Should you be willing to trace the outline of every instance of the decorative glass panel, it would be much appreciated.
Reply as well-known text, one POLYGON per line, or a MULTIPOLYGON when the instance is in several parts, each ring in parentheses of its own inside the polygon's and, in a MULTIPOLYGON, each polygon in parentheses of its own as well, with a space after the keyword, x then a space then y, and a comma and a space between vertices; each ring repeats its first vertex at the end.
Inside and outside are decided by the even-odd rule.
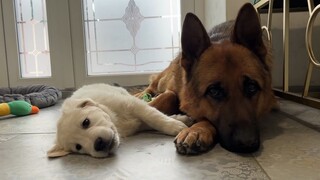
POLYGON ((83 0, 84 20, 86 42, 87 66, 88 75, 117 74, 138 74, 158 72, 164 69, 178 53, 180 48, 180 36, 181 32, 180 23, 180 0, 83 0))
POLYGON ((23 78, 51 77, 51 67, 49 49, 47 21, 46 8, 46 0, 15 0, 15 4, 16 22, 18 37, 18 46, 19 52, 20 72, 23 78))

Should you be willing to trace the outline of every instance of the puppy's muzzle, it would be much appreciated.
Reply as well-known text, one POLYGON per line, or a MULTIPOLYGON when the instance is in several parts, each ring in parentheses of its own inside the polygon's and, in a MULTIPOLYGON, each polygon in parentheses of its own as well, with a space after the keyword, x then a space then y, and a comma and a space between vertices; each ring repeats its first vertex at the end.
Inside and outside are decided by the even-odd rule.
POLYGON ((114 140, 113 139, 109 140, 104 139, 100 137, 99 137, 95 140, 94 145, 95 152, 96 151, 107 151, 111 149, 112 149, 114 142, 114 140))

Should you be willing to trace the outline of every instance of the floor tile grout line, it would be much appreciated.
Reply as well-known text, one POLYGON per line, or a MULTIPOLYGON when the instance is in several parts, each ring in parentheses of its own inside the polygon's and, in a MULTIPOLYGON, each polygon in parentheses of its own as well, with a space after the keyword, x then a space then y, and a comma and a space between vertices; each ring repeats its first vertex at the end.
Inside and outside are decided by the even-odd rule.
POLYGON ((263 167, 256 158, 257 157, 253 155, 255 154, 251 154, 252 157, 257 164, 262 170, 266 175, 267 176, 269 180, 271 180, 271 178, 264 168, 263 167))
POLYGON ((302 118, 297 118, 297 117, 288 113, 281 111, 279 111, 279 113, 299 123, 302 125, 307 127, 318 132, 320 132, 320 127, 318 127, 315 125, 313 125, 313 124, 301 119, 302 118))

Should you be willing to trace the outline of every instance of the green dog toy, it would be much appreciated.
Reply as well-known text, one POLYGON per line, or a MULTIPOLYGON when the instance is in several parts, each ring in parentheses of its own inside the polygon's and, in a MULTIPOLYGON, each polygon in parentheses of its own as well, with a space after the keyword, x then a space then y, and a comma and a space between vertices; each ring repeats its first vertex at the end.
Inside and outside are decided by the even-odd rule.
POLYGON ((31 114, 35 114, 39 112, 39 108, 37 106, 33 106, 27 102, 26 101, 18 100, 17 101, 13 101, 8 103, 1 103, 0 106, 0 116, 8 115, 10 114, 18 116, 23 116, 31 114))
POLYGON ((152 95, 148 93, 144 93, 146 94, 143 94, 142 99, 143 100, 147 102, 153 101, 152 100, 152 95))

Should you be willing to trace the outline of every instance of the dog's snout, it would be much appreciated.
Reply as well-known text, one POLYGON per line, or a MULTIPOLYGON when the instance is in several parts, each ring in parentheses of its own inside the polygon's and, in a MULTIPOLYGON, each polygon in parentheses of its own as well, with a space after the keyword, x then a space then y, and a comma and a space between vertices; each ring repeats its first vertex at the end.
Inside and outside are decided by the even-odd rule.
POLYGON ((254 152, 258 150, 260 146, 260 140, 259 138, 255 138, 253 139, 245 140, 239 139, 235 139, 227 141, 229 142, 224 141, 220 141, 220 144, 226 149, 232 152, 241 153, 250 153, 254 152))
POLYGON ((94 149, 97 151, 103 151, 107 149, 108 149, 108 148, 110 145, 111 144, 110 141, 108 141, 100 137, 99 137, 95 140, 94 145, 94 149))
POLYGON ((233 146, 234 151, 242 153, 250 153, 258 150, 260 146, 260 138, 258 129, 254 126, 246 126, 245 128, 243 127, 236 130, 235 130, 232 138, 233 146))
POLYGON ((233 151, 241 153, 249 153, 254 152, 258 150, 260 146, 260 140, 255 138, 250 139, 245 141, 241 140, 236 140, 234 143, 233 148, 232 146, 233 151))
POLYGON ((246 127, 238 127, 231 130, 230 134, 225 134, 224 136, 220 137, 220 144, 225 148, 230 151, 240 153, 250 153, 254 152, 258 150, 260 146, 260 137, 258 129, 254 126, 250 126, 246 127))

